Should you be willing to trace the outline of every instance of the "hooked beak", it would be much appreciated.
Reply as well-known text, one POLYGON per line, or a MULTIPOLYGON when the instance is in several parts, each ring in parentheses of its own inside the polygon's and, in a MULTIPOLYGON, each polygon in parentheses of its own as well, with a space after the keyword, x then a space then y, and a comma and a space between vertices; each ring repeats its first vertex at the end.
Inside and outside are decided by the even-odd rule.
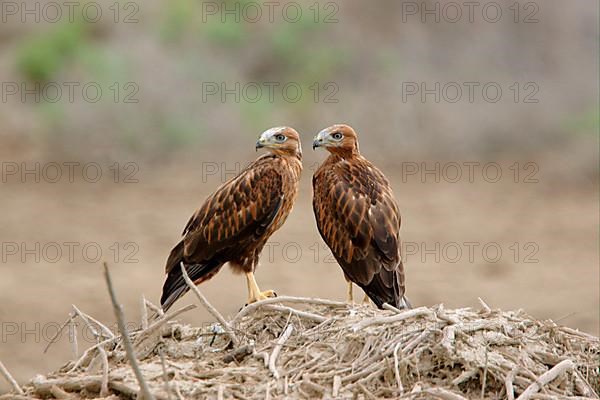
POLYGON ((326 141, 325 140, 327 137, 329 133, 327 129, 325 129, 321 131, 314 137, 312 148, 313 146, 313 150, 324 145, 326 141))
POLYGON ((257 140, 255 149, 256 151, 259 149, 266 147, 268 143, 267 144, 267 140, 263 137, 262 136, 257 140))
POLYGON ((312 149, 314 150, 319 147, 321 146, 322 141, 320 139, 316 138, 315 138, 312 145, 312 149))

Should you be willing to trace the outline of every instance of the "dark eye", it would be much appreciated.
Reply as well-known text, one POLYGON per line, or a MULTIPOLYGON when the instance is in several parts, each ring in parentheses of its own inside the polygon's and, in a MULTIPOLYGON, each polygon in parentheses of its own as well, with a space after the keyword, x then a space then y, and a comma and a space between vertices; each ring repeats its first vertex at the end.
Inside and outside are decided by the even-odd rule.
POLYGON ((279 134, 275 136, 276 141, 280 142, 284 142, 287 139, 285 135, 281 134, 279 134))
POLYGON ((332 134, 332 138, 335 140, 340 140, 344 137, 343 136, 340 132, 336 132, 332 134))

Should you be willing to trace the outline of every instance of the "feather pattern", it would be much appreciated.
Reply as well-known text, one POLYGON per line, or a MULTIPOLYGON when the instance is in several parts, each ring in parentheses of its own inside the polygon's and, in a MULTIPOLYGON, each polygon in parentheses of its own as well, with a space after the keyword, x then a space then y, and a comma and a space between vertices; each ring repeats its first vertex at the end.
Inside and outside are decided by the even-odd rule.
MULTIPOLYGON (((299 141, 297 141, 297 150, 289 153, 280 148, 258 158, 239 174, 219 187, 190 218, 183 231, 183 238, 170 253, 166 265, 167 278, 163 287, 161 305, 165 311, 188 290, 178 265, 183 262, 190 277, 197 285, 211 278, 228 262, 236 272, 254 272, 260 253, 270 236, 283 225, 291 210, 298 193, 298 182, 302 168, 299 149, 299 141)), ((298 133, 288 128, 292 137, 298 133)))
POLYGON ((404 269, 400 253, 400 239, 399 234, 401 222, 400 213, 389 182, 382 172, 359 153, 356 134, 351 128, 344 125, 339 125, 328 128, 328 135, 338 133, 344 136, 338 144, 334 141, 326 141, 325 147, 332 153, 313 175, 313 208, 319 232, 341 267, 347 279, 360 286, 379 308, 385 303, 404 308, 408 303, 404 297, 405 287, 404 269))

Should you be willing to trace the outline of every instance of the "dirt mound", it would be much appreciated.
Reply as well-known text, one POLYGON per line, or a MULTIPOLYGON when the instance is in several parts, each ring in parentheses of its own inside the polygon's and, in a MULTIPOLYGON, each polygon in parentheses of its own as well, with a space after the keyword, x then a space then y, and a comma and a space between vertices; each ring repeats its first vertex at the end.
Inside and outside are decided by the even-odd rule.
MULTIPOLYGON (((180 314, 190 310, 190 306, 168 315, 162 315, 153 322, 142 321, 143 328, 131 333, 131 340, 140 368, 150 392, 157 399, 193 398, 242 399, 287 398, 440 398, 444 399, 497 398, 596 398, 600 389, 599 338, 547 321, 537 320, 520 311, 491 310, 482 302, 482 310, 465 309, 447 310, 442 306, 401 311, 393 309, 379 310, 367 305, 354 305, 318 299, 280 297, 253 304, 245 308, 224 326, 217 323, 203 327, 193 327, 172 321, 180 314)), ((37 376, 22 390, 26 396, 64 398, 135 397, 140 387, 126 356, 123 340, 77 309, 70 318, 81 318, 97 336, 99 344, 87 350, 80 359, 69 363, 50 376, 37 376)))

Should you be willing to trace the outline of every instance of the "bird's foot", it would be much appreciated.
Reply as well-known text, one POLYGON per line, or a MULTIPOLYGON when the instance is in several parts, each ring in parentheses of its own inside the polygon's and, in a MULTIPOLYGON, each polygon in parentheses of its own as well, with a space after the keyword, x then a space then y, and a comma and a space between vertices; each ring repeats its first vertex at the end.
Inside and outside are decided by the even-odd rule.
POLYGON ((277 293, 273 290, 267 290, 260 293, 261 298, 262 296, 261 300, 268 298, 277 297, 277 293))
POLYGON ((269 298, 277 297, 277 293, 273 290, 267 290, 265 291, 260 292, 256 295, 254 295, 249 298, 246 304, 246 305, 269 298))

